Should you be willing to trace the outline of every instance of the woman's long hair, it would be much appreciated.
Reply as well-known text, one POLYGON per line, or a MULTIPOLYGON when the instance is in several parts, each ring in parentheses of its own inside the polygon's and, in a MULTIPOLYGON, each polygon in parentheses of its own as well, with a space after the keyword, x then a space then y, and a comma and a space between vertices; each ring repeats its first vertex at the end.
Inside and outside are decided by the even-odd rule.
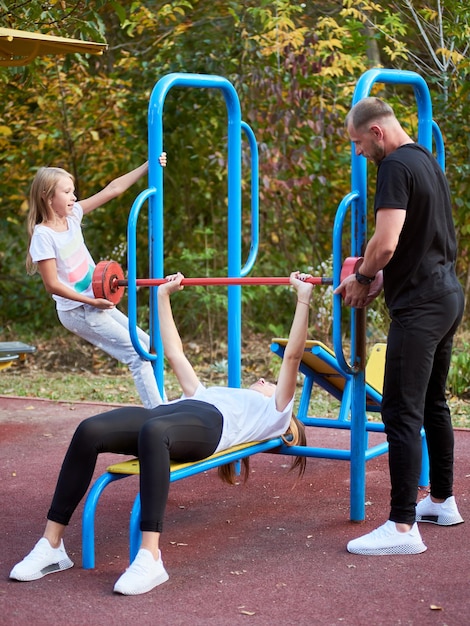
POLYGON ((54 213, 49 202, 54 196, 58 181, 64 176, 68 177, 73 181, 74 179, 72 175, 64 169, 55 167, 40 167, 33 180, 30 191, 29 200, 29 212, 27 218, 28 248, 26 259, 26 269, 29 274, 35 274, 37 267, 32 261, 29 249, 31 240, 35 226, 42 223, 53 219, 54 213))
MULTIPOLYGON (((249 457, 246 457, 241 460, 242 464, 241 470, 238 474, 236 461, 218 467, 218 476, 225 482, 229 484, 235 484, 240 475, 244 483, 247 481, 249 474, 249 466, 250 464, 249 457)), ((292 413, 289 429, 282 436, 283 442, 288 446, 292 446, 297 445, 302 446, 306 446, 306 436, 305 425, 292 413)), ((289 472, 298 467, 298 476, 302 477, 305 471, 306 465, 306 456, 294 456, 289 472)))

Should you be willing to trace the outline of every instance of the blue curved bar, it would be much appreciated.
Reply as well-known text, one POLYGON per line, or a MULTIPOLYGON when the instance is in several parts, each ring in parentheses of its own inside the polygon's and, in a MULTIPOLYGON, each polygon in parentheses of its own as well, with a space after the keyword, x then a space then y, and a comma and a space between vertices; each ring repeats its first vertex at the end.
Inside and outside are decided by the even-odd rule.
POLYGON ((241 276, 246 276, 252 269, 258 254, 259 244, 259 155, 257 142, 253 131, 249 125, 242 121, 241 124, 242 129, 247 137, 249 142, 251 157, 251 244, 248 258, 240 273, 241 276))
POLYGON ((83 511, 82 520, 82 567, 85 569, 93 569, 95 566, 95 523, 96 509, 101 495, 108 484, 126 477, 126 475, 113 474, 106 472, 97 479, 90 490, 86 499, 83 511))
POLYGON ((365 72, 358 81, 355 90, 353 98, 353 105, 363 98, 369 96, 373 86, 376 83, 409 85, 413 87, 418 109, 418 142, 430 150, 432 150, 432 104, 429 89, 423 77, 412 71, 385 69, 379 68, 375 68, 365 72))
MULTIPOLYGON (((157 192, 155 188, 149 188, 138 195, 131 208, 128 220, 127 236, 128 246, 128 307, 129 329, 132 342, 136 350, 140 356, 151 361, 156 361, 156 355, 148 352, 142 345, 137 334, 137 287, 136 283, 137 279, 137 252, 136 237, 137 223, 141 208, 146 201, 157 192)), ((162 386, 159 390, 162 391, 162 386)))
MULTIPOLYGON (((351 374, 357 370, 355 362, 355 311, 351 308, 351 322, 350 326, 351 330, 351 366, 345 359, 343 348, 342 325, 342 295, 333 295, 333 347, 338 363, 345 374, 351 374)), ((334 221, 333 232, 333 285, 335 289, 340 283, 340 279, 343 255, 342 244, 342 238, 345 220, 347 213, 358 200, 359 196, 358 192, 354 190, 345 196, 338 207, 334 221)))
POLYGON ((440 129, 437 123, 434 120, 432 123, 432 130, 433 138, 436 150, 436 158, 441 167, 444 172, 445 170, 445 149, 442 134, 440 129))

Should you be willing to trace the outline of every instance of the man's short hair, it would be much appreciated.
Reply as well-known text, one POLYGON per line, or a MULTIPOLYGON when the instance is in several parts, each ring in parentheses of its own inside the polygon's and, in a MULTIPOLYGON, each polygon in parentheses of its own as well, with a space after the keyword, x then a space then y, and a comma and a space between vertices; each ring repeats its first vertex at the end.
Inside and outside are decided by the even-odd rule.
POLYGON ((346 127, 351 124, 355 130, 359 130, 364 126, 374 120, 385 118, 394 117, 394 111, 390 105, 376 97, 368 97, 362 99, 353 106, 347 115, 345 121, 346 127))

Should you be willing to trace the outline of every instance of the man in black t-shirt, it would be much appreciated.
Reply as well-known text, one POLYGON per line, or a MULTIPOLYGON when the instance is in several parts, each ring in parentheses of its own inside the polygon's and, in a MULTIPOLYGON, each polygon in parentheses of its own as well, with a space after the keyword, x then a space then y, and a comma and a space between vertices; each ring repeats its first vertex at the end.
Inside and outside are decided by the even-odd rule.
POLYGON ((376 97, 361 99, 351 110, 346 119, 347 131, 357 153, 378 165, 375 201, 375 230, 367 245, 359 271, 345 279, 335 292, 343 292, 345 304, 357 308, 365 307, 377 294, 374 288, 369 295, 371 282, 383 269, 383 290, 391 320, 388 337, 382 408, 382 416, 389 445, 389 461, 391 484, 391 508, 388 521, 377 529, 348 543, 348 552, 367 555, 416 554, 426 550, 416 522, 432 522, 443 526, 463 523, 453 495, 453 457, 454 443, 452 423, 446 400, 446 382, 451 356, 453 338, 463 313, 463 292, 455 273, 456 243, 449 187, 442 169, 428 150, 412 141, 398 121, 389 105, 376 97), (425 427, 430 463, 430 494, 416 505, 422 453, 420 431, 425 427))

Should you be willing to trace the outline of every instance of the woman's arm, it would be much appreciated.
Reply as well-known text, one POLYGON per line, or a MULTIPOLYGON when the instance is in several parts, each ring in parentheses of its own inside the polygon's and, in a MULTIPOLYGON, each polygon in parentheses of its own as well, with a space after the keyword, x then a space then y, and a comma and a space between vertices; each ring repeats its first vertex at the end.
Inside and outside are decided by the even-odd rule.
POLYGON ((160 331, 165 355, 179 382, 185 395, 192 396, 200 383, 199 379, 189 361, 184 353, 182 342, 173 317, 170 299, 170 295, 175 292, 183 289, 181 282, 184 277, 182 273, 178 273, 167 277, 168 282, 163 284, 158 287, 158 312, 160 331))
POLYGON ((40 274, 47 292, 56 295, 85 304, 91 305, 100 309, 112 309, 115 305, 107 299, 97 298, 92 298, 79 293, 73 289, 60 282, 57 275, 57 266, 55 257, 50 259, 42 260, 37 263, 38 271, 40 274))
POLYGON ((290 276, 290 281, 297 292, 297 301, 295 311, 287 344, 285 349, 277 384, 275 394, 276 407, 278 411, 283 411, 295 394, 299 365, 303 355, 307 336, 309 317, 309 305, 314 283, 303 282, 311 275, 298 272, 293 272, 290 276))

